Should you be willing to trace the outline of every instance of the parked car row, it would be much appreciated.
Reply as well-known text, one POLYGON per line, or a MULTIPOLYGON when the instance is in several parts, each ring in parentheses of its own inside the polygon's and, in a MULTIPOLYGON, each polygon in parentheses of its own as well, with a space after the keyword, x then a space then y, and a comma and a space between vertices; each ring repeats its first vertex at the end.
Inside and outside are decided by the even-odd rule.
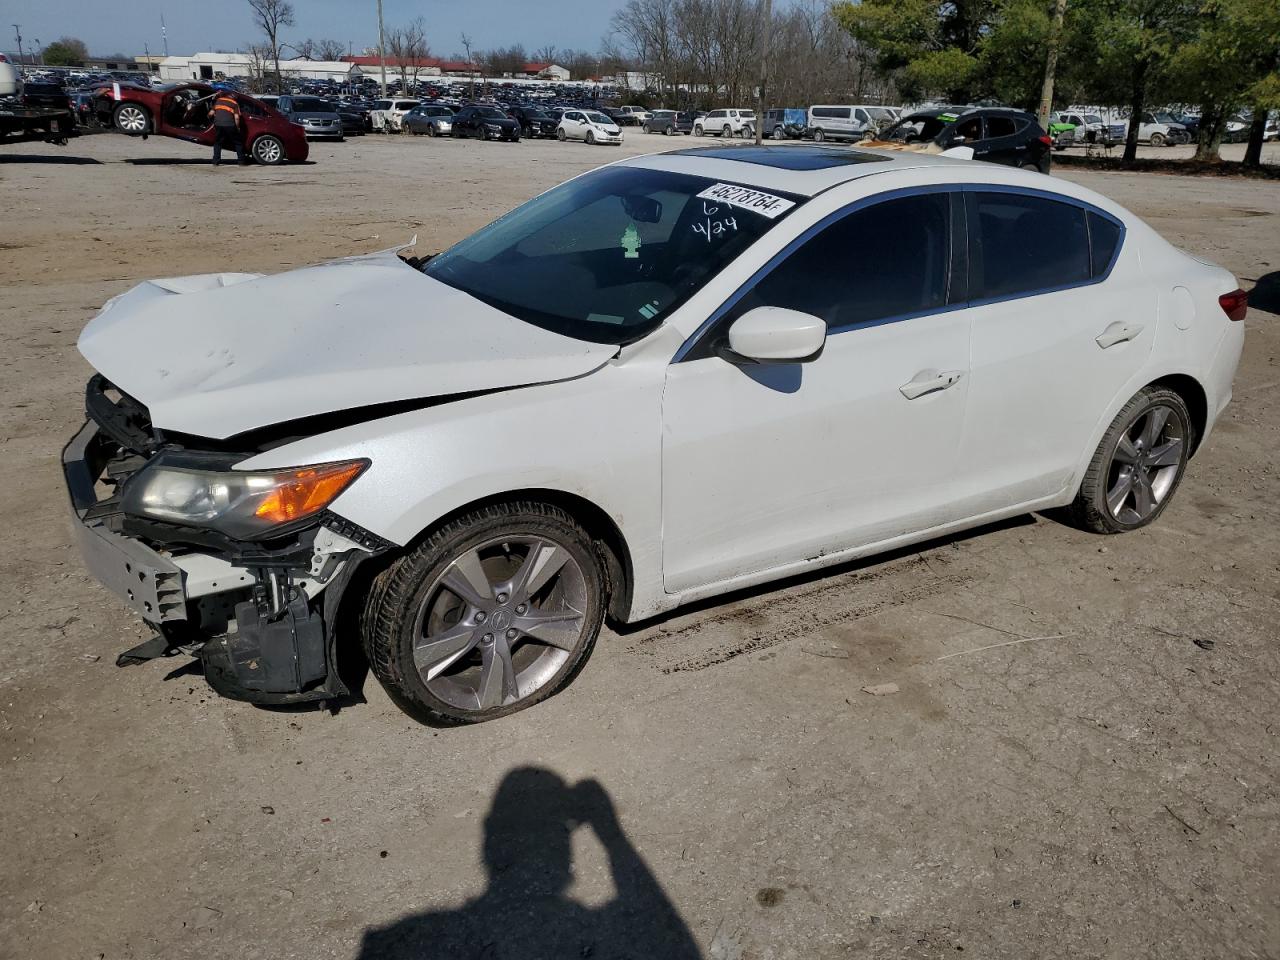
POLYGON ((521 105, 512 106, 482 103, 454 105, 441 102, 404 101, 395 101, 394 110, 384 111, 382 125, 374 128, 390 132, 406 131, 412 135, 445 136, 516 142, 523 138, 556 138, 562 141, 581 140, 589 144, 621 144, 623 136, 619 123, 601 111, 588 108, 562 108, 521 105))

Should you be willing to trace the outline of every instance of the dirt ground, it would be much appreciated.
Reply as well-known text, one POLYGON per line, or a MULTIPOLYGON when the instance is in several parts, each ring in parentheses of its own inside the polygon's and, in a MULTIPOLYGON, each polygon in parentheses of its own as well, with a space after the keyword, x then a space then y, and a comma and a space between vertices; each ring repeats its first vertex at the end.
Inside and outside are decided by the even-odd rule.
POLYGON ((689 144, 633 134, 621 150, 544 142, 510 145, 378 137, 314 147, 312 166, 211 169, 205 150, 166 140, 99 135, 59 148, 27 144, 0 156, 0 513, 6 541, 0 571, 0 957, 49 960, 511 957, 891 958, 1280 958, 1280 507, 1280 332, 1280 257, 1280 183, 1072 171, 1069 176, 1121 201, 1189 251, 1222 263, 1258 290, 1234 401, 1165 516, 1148 531, 1104 540, 1036 516, 693 609, 603 637, 591 664, 563 695, 508 720, 460 730, 430 730, 405 719, 371 680, 365 702, 331 712, 264 710, 215 698, 177 659, 119 671, 114 656, 147 635, 118 603, 88 578, 71 549, 57 453, 80 423, 87 368, 73 344, 101 302, 144 278, 226 270, 271 271, 394 244, 417 232, 421 250, 437 250, 543 188, 621 154, 689 144), (863 691, 896 683, 896 695, 863 691))

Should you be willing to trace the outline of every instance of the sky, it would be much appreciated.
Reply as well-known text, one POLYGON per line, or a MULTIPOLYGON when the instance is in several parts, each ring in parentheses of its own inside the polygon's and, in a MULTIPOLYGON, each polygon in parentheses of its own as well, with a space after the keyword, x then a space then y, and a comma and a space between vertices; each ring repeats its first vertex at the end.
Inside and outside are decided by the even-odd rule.
MULTIPOLYGON (((259 40, 246 0, 128 0, 122 3, 79 0, 4 0, 0 5, 0 51, 17 52, 13 24, 20 23, 24 50, 30 51, 36 39, 45 45, 66 34, 84 40, 93 55, 144 54, 144 43, 153 55, 163 53, 162 14, 167 28, 169 54, 183 55, 212 50, 236 50, 259 40)), ((546 45, 595 51, 608 30, 611 16, 626 0, 384 0, 384 21, 388 29, 423 16, 432 53, 443 57, 462 50, 460 35, 466 31, 477 50, 522 43, 529 52, 546 45)), ((285 42, 306 39, 334 39, 350 43, 354 52, 377 43, 376 0, 294 0, 296 26, 283 32, 285 42)))

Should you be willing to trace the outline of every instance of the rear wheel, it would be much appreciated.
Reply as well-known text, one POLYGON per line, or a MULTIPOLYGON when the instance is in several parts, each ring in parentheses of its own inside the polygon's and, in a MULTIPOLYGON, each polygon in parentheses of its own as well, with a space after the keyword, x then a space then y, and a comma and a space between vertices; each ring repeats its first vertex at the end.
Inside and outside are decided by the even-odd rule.
POLYGON ((700 137, 704 136, 704 128, 700 125, 696 125, 693 129, 693 134, 700 137))
POLYGON ((259 163, 266 165, 277 165, 285 162, 285 153, 282 142, 273 135, 262 135, 253 142, 251 153, 254 159, 259 163))
POLYGON ((775 126, 772 133, 772 139, 777 140, 783 140, 785 136, 783 129, 779 126, 775 126))
POLYGON ((668 126, 663 129, 663 135, 668 136, 672 135, 672 126, 668 126))
POLYGON ((815 142, 822 143, 825 139, 825 135, 823 129, 816 129, 813 134, 813 138, 815 142))
POLYGON ((524 502, 489 506, 454 520, 435 532, 377 577, 366 603, 361 632, 372 669, 399 707, 423 721, 456 724, 480 722, 516 712, 549 697, 568 684, 589 657, 604 617, 606 582, 598 549, 585 531, 566 512, 546 504, 524 502))
POLYGON ((730 138, 732 135, 732 129, 729 124, 725 124, 721 130, 721 136, 724 138, 730 138))
POLYGON ((113 124, 117 130, 131 136, 137 136, 147 133, 150 125, 150 116, 146 109, 136 104, 125 102, 117 105, 113 112, 113 124))
POLYGON ((1195 438, 1191 419, 1184 400, 1171 389, 1148 387, 1136 394, 1117 415, 1100 442, 1070 509, 1077 526, 1096 532, 1110 534, 1137 529, 1152 522, 1162 513, 1181 481, 1195 438))

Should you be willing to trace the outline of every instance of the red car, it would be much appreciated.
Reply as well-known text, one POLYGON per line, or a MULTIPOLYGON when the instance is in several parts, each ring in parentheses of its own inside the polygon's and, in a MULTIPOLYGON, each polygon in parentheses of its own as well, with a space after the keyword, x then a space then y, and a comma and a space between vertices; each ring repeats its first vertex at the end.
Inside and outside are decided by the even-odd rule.
MULTIPOLYGON (((102 87, 98 93, 98 114, 121 132, 133 136, 161 135, 208 146, 214 145, 215 135, 211 113, 213 98, 218 91, 206 84, 192 83, 153 88, 121 83, 102 87)), ((260 164, 275 164, 304 161, 308 155, 308 145, 304 130, 267 105, 246 94, 233 93, 240 106, 247 154, 260 164)))

